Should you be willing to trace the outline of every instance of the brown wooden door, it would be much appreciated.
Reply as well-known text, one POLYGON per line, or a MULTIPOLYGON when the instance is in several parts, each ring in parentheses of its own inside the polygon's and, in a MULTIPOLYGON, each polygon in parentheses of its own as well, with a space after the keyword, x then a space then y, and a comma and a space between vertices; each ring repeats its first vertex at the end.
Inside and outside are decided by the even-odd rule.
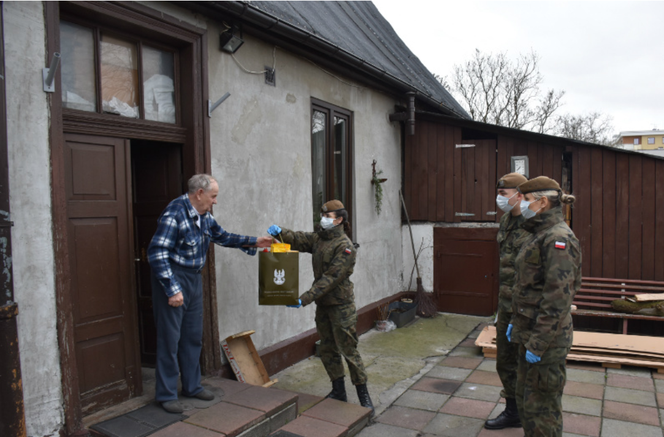
POLYGON ((497 304, 498 274, 498 249, 496 240, 497 228, 480 229, 476 228, 434 228, 434 288, 438 302, 439 310, 447 312, 485 316, 494 314, 497 304))
POLYGON ((68 244, 73 312, 75 352, 82 414, 89 414, 132 397, 141 393, 141 375, 138 355, 132 262, 133 244, 128 197, 130 178, 128 167, 129 141, 116 138, 66 134, 64 147, 65 189, 67 208, 68 244))
POLYGON ((150 276, 150 267, 147 261, 147 248, 157 228, 157 219, 169 202, 183 193, 181 151, 181 146, 174 144, 133 140, 132 146, 133 202, 133 210, 135 241, 135 260, 137 275, 137 292, 141 363, 153 367, 156 359, 156 333, 153 316, 150 276))
POLYGON ((495 202, 496 166, 496 140, 462 140, 463 144, 457 145, 461 150, 461 211, 457 211, 462 221, 475 222, 495 222, 497 209, 495 202))

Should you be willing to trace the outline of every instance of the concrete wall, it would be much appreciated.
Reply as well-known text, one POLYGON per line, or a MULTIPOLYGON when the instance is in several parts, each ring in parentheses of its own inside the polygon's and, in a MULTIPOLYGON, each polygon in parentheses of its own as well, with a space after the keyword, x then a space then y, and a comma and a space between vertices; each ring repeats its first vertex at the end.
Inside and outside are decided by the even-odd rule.
POLYGON ((18 323, 24 400, 28 436, 56 435, 63 422, 60 363, 57 340, 57 323, 54 281, 54 267, 52 235, 48 96, 42 89, 41 70, 46 66, 43 6, 41 2, 3 2, 5 47, 10 199, 11 217, 14 223, 12 230, 14 287, 15 297, 19 307, 18 323))
MULTIPOLYGON (((423 286, 426 291, 432 292, 434 284, 434 246, 433 235, 434 223, 424 223, 422 224, 412 224, 412 230, 415 252, 418 256, 418 264, 423 286)), ((416 283, 417 272, 414 268, 413 244, 411 244, 411 239, 409 230, 406 224, 402 228, 403 271, 403 290, 416 291, 417 284, 416 283)))

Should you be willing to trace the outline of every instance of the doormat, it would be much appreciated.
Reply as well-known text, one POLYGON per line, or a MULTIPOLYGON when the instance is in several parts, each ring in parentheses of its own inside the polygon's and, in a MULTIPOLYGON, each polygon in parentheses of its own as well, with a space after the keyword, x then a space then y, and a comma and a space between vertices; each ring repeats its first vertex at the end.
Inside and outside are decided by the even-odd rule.
POLYGON ((108 437, 145 437, 163 428, 176 422, 181 421, 188 416, 181 414, 175 414, 166 412, 161 406, 156 403, 152 403, 139 409, 118 417, 91 426, 92 429, 108 437))

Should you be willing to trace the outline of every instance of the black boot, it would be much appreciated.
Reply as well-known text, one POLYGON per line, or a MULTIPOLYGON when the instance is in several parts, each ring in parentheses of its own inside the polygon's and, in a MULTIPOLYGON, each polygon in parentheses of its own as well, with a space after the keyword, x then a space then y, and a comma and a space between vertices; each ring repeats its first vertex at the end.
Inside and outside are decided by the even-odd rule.
POLYGON ((502 429, 511 427, 516 428, 522 427, 517 408, 516 399, 506 399, 507 404, 505 409, 498 417, 486 421, 484 427, 487 429, 502 429))
POLYGON ((333 399, 345 402, 347 402, 347 396, 345 388, 344 377, 342 377, 332 381, 333 389, 326 397, 327 398, 333 399))
POLYGON ((371 417, 373 417, 375 411, 367 388, 366 384, 356 385, 357 394, 360 402, 361 406, 371 409, 371 417))

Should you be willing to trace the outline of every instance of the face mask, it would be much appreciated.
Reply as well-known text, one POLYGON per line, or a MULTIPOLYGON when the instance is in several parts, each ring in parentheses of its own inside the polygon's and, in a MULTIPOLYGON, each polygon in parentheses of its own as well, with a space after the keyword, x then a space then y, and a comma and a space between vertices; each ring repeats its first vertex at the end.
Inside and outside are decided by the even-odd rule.
POLYGON ((536 202, 536 200, 529 202, 525 201, 522 201, 520 207, 522 216, 526 219, 529 219, 535 217, 536 215, 542 208, 541 208, 536 211, 532 211, 529 207, 532 203, 536 202))
POLYGON ((515 193, 514 195, 508 198, 499 194, 496 198, 496 203, 499 208, 504 212, 507 213, 511 211, 513 209, 514 205, 510 205, 509 202, 512 198, 518 194, 519 193, 515 193))
POLYGON ((326 230, 330 228, 334 227, 334 218, 324 217, 322 217, 320 223, 321 227, 326 230))

